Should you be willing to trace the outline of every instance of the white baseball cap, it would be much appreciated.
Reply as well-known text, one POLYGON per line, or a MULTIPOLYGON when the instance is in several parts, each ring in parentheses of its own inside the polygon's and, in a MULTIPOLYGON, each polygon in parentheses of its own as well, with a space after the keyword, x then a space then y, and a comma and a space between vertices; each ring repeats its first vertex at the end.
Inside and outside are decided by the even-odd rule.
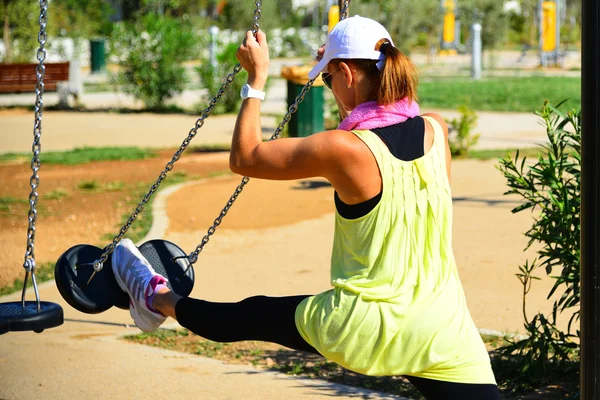
POLYGON ((382 60, 386 57, 378 50, 374 50, 378 41, 385 38, 393 45, 393 42, 389 33, 381 24, 371 19, 358 16, 354 16, 345 19, 336 24, 327 37, 325 47, 325 52, 322 58, 308 74, 309 79, 315 79, 321 72, 325 70, 329 62, 334 59, 357 59, 382 60))

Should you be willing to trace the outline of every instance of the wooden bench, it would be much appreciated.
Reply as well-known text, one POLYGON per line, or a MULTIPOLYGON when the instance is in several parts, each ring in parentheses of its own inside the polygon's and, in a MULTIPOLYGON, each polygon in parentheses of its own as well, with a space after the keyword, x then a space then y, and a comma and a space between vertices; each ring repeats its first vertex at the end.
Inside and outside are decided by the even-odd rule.
MULTIPOLYGON (((31 63, 32 64, 0 64, 0 93, 10 93, 35 92, 37 81, 37 76, 36 69, 39 64, 31 63)), ((43 79, 45 91, 58 91, 59 82, 69 82, 69 62, 63 63, 46 63, 45 66, 46 67, 43 79)))

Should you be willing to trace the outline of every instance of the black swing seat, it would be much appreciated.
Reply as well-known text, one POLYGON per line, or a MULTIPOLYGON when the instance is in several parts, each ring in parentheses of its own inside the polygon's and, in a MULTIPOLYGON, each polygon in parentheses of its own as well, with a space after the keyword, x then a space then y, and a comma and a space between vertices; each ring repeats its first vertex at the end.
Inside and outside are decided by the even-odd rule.
POLYGON ((4 334, 10 331, 33 331, 40 334, 43 330, 62 325, 64 321, 63 310, 61 306, 55 303, 41 301, 39 313, 36 301, 26 301, 24 307, 21 301, 0 303, 0 335, 4 334))
POLYGON ((55 282, 62 297, 74 308, 84 313, 93 314, 104 312, 116 304, 119 308, 128 309, 129 301, 127 294, 120 289, 113 275, 109 257, 100 271, 89 281, 94 271, 93 262, 101 257, 103 249, 87 244, 81 244, 72 247, 60 256, 55 267, 55 282))
MULTIPOLYGON (((60 293, 65 300, 74 308, 84 313, 93 314, 104 312, 113 306, 123 309, 129 310, 129 296, 120 289, 112 271, 111 256, 105 261, 102 269, 90 280, 94 270, 92 264, 101 257, 104 250, 94 246, 85 244, 81 244, 72 247, 60 256, 55 267, 55 280, 60 293)), ((190 265, 185 252, 176 245, 171 242, 163 240, 151 240, 138 247, 140 251, 153 267, 156 272, 167 278, 169 287, 179 295, 186 297, 190 294, 194 284, 194 270, 190 265)))

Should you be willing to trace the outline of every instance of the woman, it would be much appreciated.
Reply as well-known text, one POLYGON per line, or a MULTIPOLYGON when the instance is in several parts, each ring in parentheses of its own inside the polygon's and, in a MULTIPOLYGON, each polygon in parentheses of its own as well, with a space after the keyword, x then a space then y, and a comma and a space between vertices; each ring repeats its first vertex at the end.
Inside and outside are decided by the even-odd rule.
POLYGON ((140 329, 153 331, 169 316, 198 335, 216 341, 262 340, 278 343, 288 347, 320 354, 351 370, 370 375, 405 375, 429 399, 500 399, 487 352, 468 311, 451 248, 452 210, 450 183, 450 155, 447 140, 447 126, 440 116, 433 114, 420 115, 416 99, 416 73, 413 65, 394 45, 386 29, 372 19, 353 17, 339 22, 330 33, 318 63, 308 76, 313 79, 323 71, 323 80, 332 91, 344 119, 338 129, 314 134, 306 138, 294 138, 263 142, 261 136, 260 107, 268 72, 269 57, 265 33, 258 32, 256 39, 249 31, 237 54, 240 63, 248 72, 248 83, 242 91, 243 103, 239 113, 232 141, 230 167, 233 172, 256 178, 279 180, 324 177, 333 185, 336 214, 331 269, 332 289, 318 295, 276 298, 257 296, 235 303, 216 303, 181 297, 170 291, 164 278, 156 274, 131 241, 122 241, 113 252, 113 269, 120 285, 132 298, 131 314, 140 329))

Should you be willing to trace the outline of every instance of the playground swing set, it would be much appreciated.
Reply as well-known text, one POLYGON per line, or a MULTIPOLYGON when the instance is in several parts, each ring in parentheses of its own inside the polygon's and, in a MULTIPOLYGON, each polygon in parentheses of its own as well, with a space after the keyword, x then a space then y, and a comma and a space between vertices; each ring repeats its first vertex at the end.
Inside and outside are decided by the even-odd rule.
MULTIPOLYGON (((114 306, 123 309, 129 309, 129 296, 119 288, 112 271, 109 256, 157 190, 191 142, 242 67, 238 63, 223 82, 219 89, 175 153, 111 243, 102 249, 91 245, 83 244, 75 245, 61 255, 55 265, 55 281, 60 294, 70 306, 82 312, 91 314, 100 313, 114 306)), ((39 332, 64 324, 63 308, 58 304, 40 300, 35 274, 35 241, 37 210, 41 145, 45 60, 46 56, 48 0, 39 0, 40 8, 38 41, 40 45, 36 55, 39 63, 36 69, 37 82, 35 91, 34 122, 30 186, 27 238, 27 244, 24 260, 25 277, 20 301, 0 303, 0 335, 8 332, 25 331, 39 332), (36 301, 26 301, 28 282, 30 275, 36 301)), ((195 279, 193 266, 197 261, 200 254, 250 179, 244 176, 241 181, 194 251, 188 254, 175 244, 165 240, 152 240, 140 245, 139 250, 149 261, 155 270, 167 278, 169 287, 180 296, 187 296, 191 293, 195 279)), ((314 83, 313 79, 307 82, 269 140, 276 140, 314 83)), ((255 0, 252 31, 256 36, 261 15, 261 0, 255 0)), ((344 0, 339 16, 340 20, 346 18, 350 0, 344 0)))

